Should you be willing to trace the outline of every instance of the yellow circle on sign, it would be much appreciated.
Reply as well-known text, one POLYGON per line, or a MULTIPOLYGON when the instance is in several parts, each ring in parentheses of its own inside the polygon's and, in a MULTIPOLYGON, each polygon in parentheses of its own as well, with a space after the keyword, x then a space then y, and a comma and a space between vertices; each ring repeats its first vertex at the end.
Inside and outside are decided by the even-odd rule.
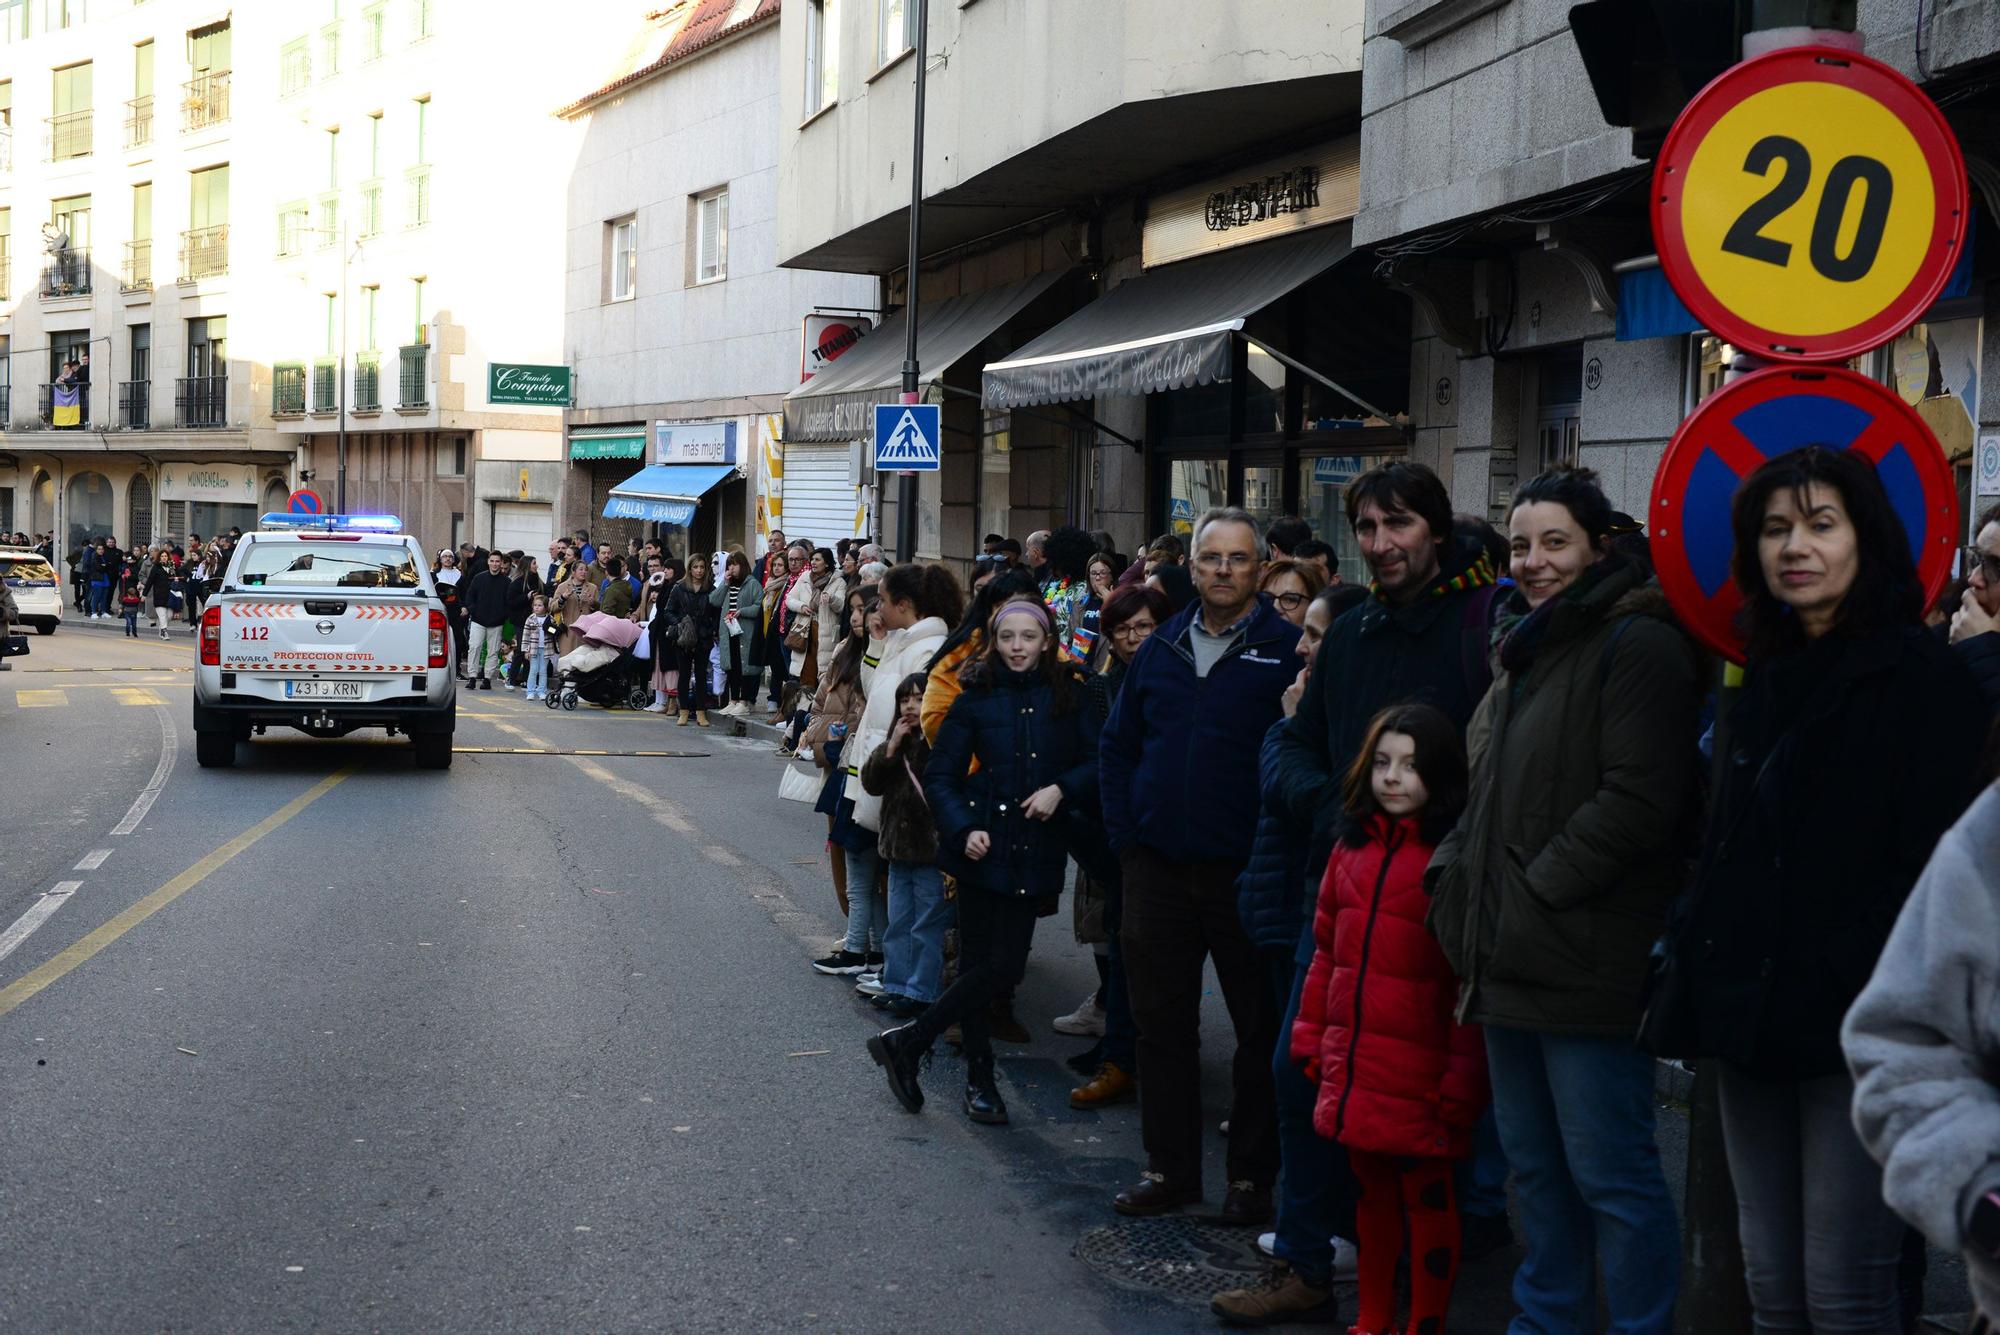
POLYGON ((1816 336, 1851 329, 1876 316, 1903 295, 1926 257, 1934 230, 1936 185, 1916 138, 1889 109, 1861 92, 1828 83, 1790 83, 1752 94, 1717 120, 1690 160, 1679 193, 1683 234, 1691 262, 1708 290, 1736 315, 1779 335, 1816 336), (1886 183, 1887 205, 1874 196, 1886 183), (1838 197, 1827 199, 1830 177, 1838 197))

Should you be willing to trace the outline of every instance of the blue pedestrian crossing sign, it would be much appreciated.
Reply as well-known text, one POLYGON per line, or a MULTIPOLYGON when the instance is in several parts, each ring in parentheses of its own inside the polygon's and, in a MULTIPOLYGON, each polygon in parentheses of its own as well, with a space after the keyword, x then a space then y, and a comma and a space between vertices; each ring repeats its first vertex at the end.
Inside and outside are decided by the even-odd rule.
POLYGON ((941 410, 938 404, 875 404, 874 413, 874 458, 877 471, 938 471, 941 467, 941 410))

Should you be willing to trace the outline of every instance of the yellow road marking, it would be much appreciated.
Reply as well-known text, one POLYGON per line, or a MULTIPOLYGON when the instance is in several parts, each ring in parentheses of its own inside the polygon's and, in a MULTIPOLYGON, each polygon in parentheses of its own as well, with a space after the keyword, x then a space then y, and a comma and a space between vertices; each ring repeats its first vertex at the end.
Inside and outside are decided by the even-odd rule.
POLYGON ((132 929, 141 924, 288 821, 355 772, 352 766, 335 772, 253 826, 210 852, 187 870, 139 900, 29 973, 0 989, 0 1018, 6 1015, 100 953, 132 929))
POLYGON ((21 708, 41 708, 66 706, 68 702, 66 692, 61 689, 20 689, 16 691, 16 705, 21 708))
POLYGON ((141 687, 111 687, 113 697, 122 706, 141 706, 165 703, 152 689, 141 687))

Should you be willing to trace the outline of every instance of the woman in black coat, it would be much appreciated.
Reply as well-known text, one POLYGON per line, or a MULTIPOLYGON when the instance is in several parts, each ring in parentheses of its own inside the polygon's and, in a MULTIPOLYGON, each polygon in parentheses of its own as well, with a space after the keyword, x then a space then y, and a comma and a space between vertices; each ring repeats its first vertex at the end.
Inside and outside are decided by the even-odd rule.
POLYGON ((1070 846, 1067 831, 1079 812, 1095 806, 1099 721, 1080 671, 1057 656, 1052 618, 1040 601, 1001 605, 987 629, 987 651, 961 671, 965 689, 951 706, 936 737, 922 783, 937 829, 940 864, 959 881, 959 978, 931 1008, 910 1025, 886 1031, 868 1042, 871 1055, 886 1068, 891 1089, 910 1112, 922 1107, 917 1065, 947 1026, 961 1024, 968 1073, 963 1106, 976 1123, 1005 1124, 1008 1114, 995 1086, 988 1020, 990 998, 1021 980, 1041 898, 1061 893, 1070 846))
POLYGON ((1691 991, 1682 1012, 1688 1052, 1717 1061, 1725 1143, 1736 1188, 1749 1288, 1759 1328, 1898 1332, 1897 1258, 1905 1229, 1882 1201, 1881 1175, 1851 1127, 1853 1088, 1838 1039, 1842 1018, 1871 974, 1898 913, 1938 840, 1972 798, 1986 712, 1967 669, 1921 625, 1922 599, 1907 536, 1873 467, 1857 453, 1808 448, 1771 460, 1747 478, 1733 502, 1734 578, 1743 595, 1750 665, 1726 736, 1728 751, 1694 889, 1673 941, 1691 991))
POLYGON ((679 671, 679 727, 692 722, 708 728, 707 706, 711 652, 717 642, 720 614, 710 601, 712 573, 708 556, 697 553, 688 558, 685 576, 675 584, 668 596, 666 614, 679 671), (691 634, 682 628, 690 623, 695 628, 691 634))

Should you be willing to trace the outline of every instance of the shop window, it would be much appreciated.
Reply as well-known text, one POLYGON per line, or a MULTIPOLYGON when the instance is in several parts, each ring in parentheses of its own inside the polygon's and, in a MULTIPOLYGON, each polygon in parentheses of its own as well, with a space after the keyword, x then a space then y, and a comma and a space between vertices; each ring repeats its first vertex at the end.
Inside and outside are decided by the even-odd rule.
POLYGON ((1299 515, 1312 527, 1314 535, 1334 546, 1338 572, 1344 582, 1366 583, 1369 575, 1352 530, 1344 501, 1345 487, 1364 472, 1403 457, 1399 454, 1350 454, 1307 457, 1300 459, 1299 515))
POLYGON ((1261 530, 1284 513, 1283 498, 1283 469, 1280 464, 1247 466, 1243 470, 1243 508, 1257 520, 1261 530))
POLYGON ((1256 344, 1247 343, 1244 435, 1283 434, 1286 426, 1286 366, 1256 344))
POLYGON ((1169 531, 1185 539, 1191 539, 1195 520, 1206 510, 1228 504, 1229 461, 1221 458, 1173 459, 1169 466, 1167 508, 1169 531))
POLYGON ((1012 451, 1011 446, 1011 416, 1008 412, 987 410, 983 413, 980 474, 978 481, 978 530, 980 534, 1010 532, 1012 451))
POLYGON ((1231 433, 1232 386, 1227 381, 1167 391, 1154 396, 1159 438, 1165 441, 1180 439, 1210 439, 1227 440, 1231 433))

